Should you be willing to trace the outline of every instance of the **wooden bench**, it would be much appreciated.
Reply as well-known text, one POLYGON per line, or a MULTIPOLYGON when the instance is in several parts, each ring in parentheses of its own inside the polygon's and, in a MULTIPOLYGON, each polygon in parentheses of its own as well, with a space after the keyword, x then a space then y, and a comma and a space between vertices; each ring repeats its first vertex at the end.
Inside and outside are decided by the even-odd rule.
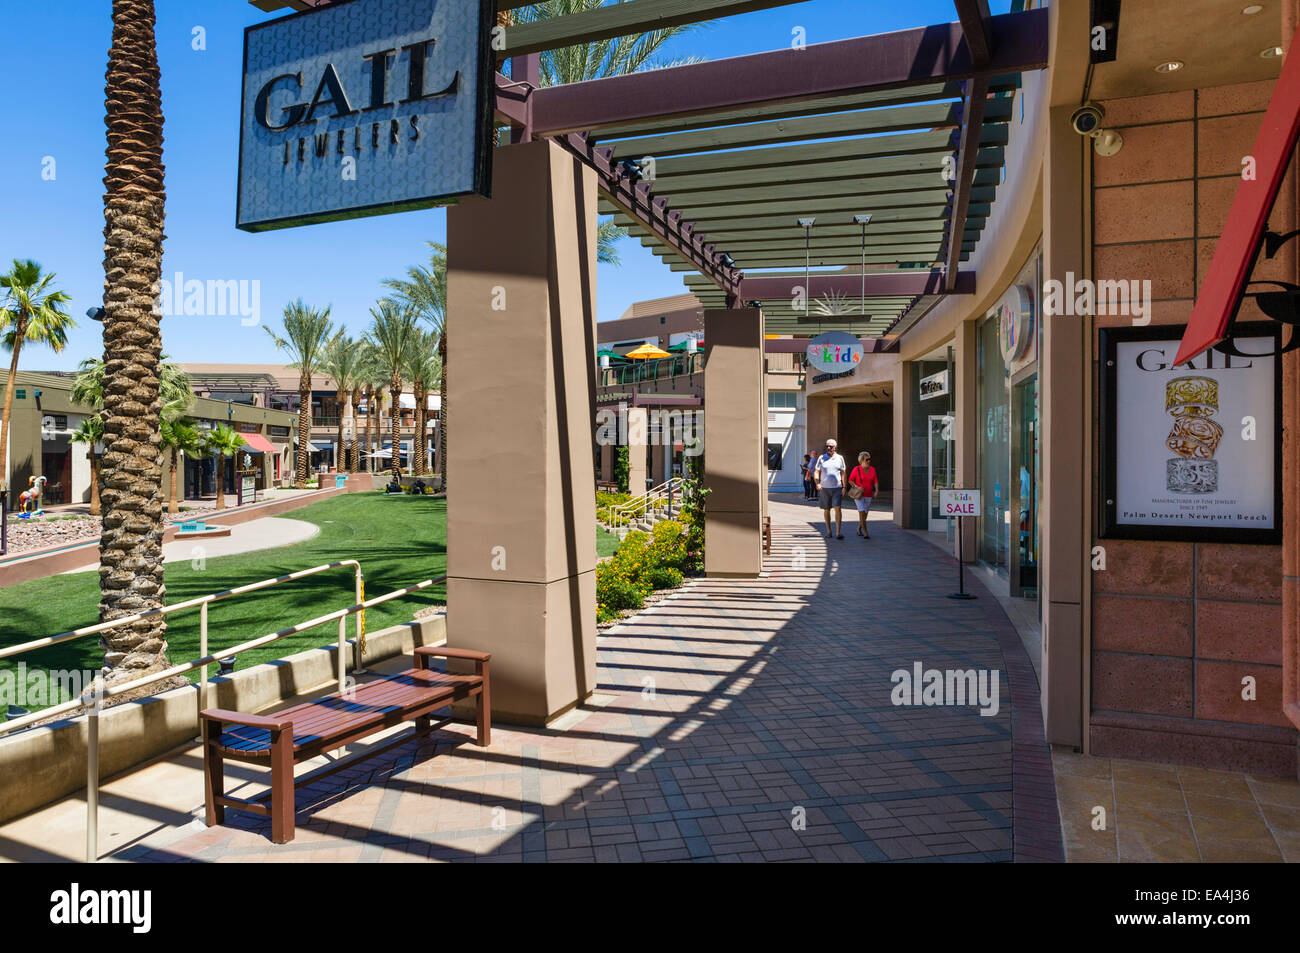
POLYGON ((320 777, 317 771, 295 781, 293 766, 413 718, 420 733, 431 728, 431 712, 472 696, 476 702, 477 745, 490 745, 489 653, 443 647, 419 647, 415 652, 416 667, 368 682, 347 693, 337 693, 262 717, 212 708, 201 713, 204 757, 206 825, 224 824, 225 808, 229 807, 272 818, 272 842, 282 844, 294 840, 295 788, 320 777), (223 766, 226 760, 269 765, 272 773, 269 800, 244 800, 225 795, 223 766), (429 658, 436 656, 474 661, 475 674, 444 673, 429 668, 429 658))
POLYGON ((764 516, 762 523, 762 550, 764 555, 771 555, 772 537, 771 520, 770 516, 764 516))

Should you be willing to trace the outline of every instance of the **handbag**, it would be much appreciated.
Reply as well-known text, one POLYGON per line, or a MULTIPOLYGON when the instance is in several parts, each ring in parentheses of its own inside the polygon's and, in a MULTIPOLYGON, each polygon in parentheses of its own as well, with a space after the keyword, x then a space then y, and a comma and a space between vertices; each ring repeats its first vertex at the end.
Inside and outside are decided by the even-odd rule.
POLYGON ((863 488, 857 484, 852 482, 852 477, 854 473, 860 472, 860 468, 856 468, 850 475, 850 482, 848 488, 848 495, 850 499, 855 500, 861 499, 864 494, 863 488))

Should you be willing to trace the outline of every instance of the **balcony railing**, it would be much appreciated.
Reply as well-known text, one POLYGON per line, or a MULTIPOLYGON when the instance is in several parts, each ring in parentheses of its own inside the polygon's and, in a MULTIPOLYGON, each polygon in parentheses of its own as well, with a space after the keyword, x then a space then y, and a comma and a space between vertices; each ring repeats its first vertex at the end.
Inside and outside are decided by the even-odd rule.
POLYGON ((645 381, 670 379, 681 376, 689 376, 704 368, 703 352, 677 354, 671 357, 639 361, 632 364, 615 366, 599 369, 599 386, 627 385, 645 381))

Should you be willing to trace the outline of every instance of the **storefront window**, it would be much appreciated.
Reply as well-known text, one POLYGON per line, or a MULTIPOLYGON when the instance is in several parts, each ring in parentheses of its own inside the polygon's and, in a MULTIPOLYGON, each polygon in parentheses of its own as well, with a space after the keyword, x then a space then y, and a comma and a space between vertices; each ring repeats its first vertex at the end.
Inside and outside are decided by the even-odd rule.
POLYGON ((983 510, 979 531, 979 558, 1003 575, 1007 575, 1011 525, 1009 476, 1010 464, 1010 412, 1009 371, 999 349, 998 322, 995 317, 987 320, 980 326, 977 337, 979 448, 979 471, 983 510))

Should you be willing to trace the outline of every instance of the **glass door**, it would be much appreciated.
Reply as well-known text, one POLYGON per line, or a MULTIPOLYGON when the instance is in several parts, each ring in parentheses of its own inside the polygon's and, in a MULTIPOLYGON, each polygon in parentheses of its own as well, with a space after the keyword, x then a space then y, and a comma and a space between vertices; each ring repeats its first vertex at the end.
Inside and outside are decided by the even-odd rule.
POLYGON ((1013 387, 1014 423, 1014 460, 1016 472, 1016 522, 1018 527, 1016 553, 1017 572, 1011 589, 1014 595, 1034 596, 1038 589, 1038 558, 1039 554, 1038 505, 1040 474, 1040 458, 1038 442, 1038 379, 1035 375, 1013 387))
POLYGON ((948 530, 949 519, 941 516, 939 497, 939 490, 954 487, 955 465, 953 449, 953 428, 954 418, 950 415, 931 415, 928 422, 929 514, 928 529, 933 532, 948 530))

